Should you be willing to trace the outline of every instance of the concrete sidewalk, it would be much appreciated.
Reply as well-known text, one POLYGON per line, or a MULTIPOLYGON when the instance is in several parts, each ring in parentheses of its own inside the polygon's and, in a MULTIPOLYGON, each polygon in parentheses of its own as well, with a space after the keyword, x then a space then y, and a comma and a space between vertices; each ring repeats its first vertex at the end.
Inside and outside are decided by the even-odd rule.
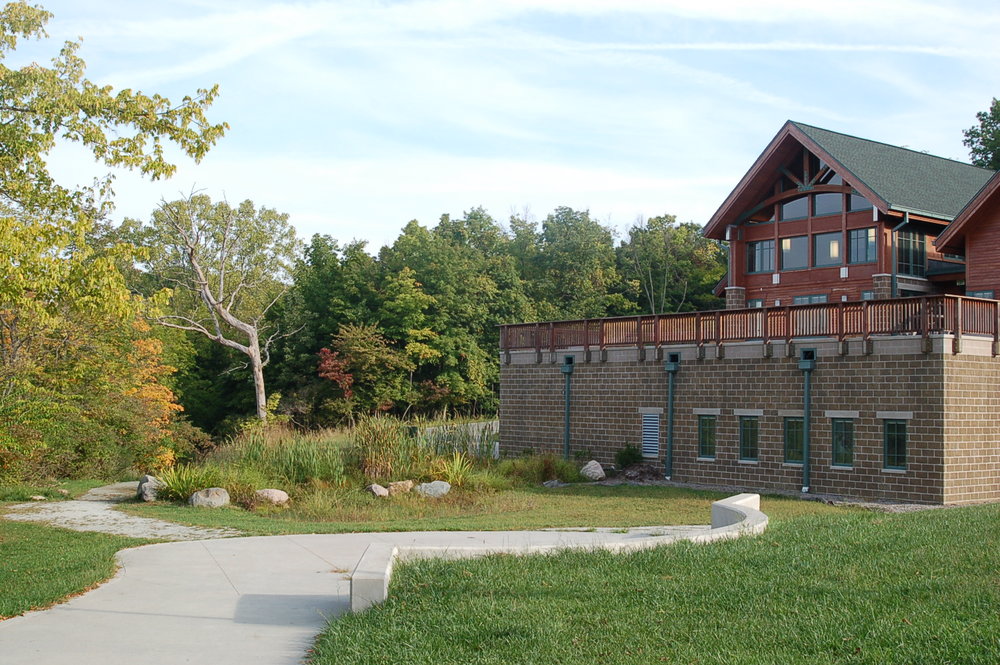
POLYGON ((300 662, 327 620, 349 610, 349 575, 369 544, 383 542, 402 545, 497 549, 521 546, 587 547, 659 536, 666 543, 709 531, 708 525, 689 527, 641 527, 623 533, 611 531, 457 532, 430 532, 254 537, 159 544, 123 551, 119 555, 122 568, 114 579, 90 592, 50 609, 0 622, 0 661, 5 665, 43 665, 68 661, 78 665, 114 665, 138 662, 148 665, 204 664, 209 665, 290 665, 300 662))

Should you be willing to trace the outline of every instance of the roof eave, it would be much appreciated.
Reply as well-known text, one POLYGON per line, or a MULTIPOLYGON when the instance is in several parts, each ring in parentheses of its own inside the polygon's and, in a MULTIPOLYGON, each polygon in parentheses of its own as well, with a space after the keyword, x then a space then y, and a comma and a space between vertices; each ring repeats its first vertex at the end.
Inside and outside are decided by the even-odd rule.
POLYGON ((974 218, 1000 187, 1000 172, 993 175, 980 190, 962 209, 944 231, 934 242, 935 246, 940 250, 953 249, 960 250, 964 249, 965 228, 970 220, 974 218))

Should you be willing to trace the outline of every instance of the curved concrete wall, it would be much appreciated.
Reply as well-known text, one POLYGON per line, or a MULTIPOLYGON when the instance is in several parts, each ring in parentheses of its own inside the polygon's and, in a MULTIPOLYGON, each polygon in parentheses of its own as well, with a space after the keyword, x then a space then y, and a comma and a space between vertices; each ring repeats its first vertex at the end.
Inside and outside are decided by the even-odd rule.
MULTIPOLYGON (((383 542, 370 544, 352 574, 350 595, 351 611, 359 612, 388 598, 388 587, 395 561, 420 558, 467 558, 497 553, 523 554, 540 553, 564 550, 574 546, 568 544, 550 545, 512 545, 501 547, 449 547, 401 546, 383 542)), ((759 510, 760 498, 759 494, 739 494, 713 503, 711 510, 711 528, 701 533, 675 537, 667 540, 662 537, 651 537, 634 540, 582 545, 578 546, 620 552, 651 548, 683 540, 704 543, 762 533, 767 527, 768 517, 759 510)))

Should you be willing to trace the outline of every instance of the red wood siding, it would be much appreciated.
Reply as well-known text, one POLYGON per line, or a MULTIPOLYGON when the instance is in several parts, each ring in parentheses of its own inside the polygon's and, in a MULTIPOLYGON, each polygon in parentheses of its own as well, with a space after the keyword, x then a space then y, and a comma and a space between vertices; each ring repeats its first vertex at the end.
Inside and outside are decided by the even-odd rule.
POLYGON ((995 298, 1000 296, 1000 207, 995 207, 984 215, 978 223, 966 233, 966 291, 975 291, 992 290, 995 298))

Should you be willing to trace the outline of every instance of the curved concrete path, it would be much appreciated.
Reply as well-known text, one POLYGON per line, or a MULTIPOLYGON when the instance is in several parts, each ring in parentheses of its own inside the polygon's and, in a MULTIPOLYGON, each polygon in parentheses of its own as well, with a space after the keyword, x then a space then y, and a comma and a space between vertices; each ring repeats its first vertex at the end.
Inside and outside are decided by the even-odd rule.
POLYGON ((288 665, 300 663, 328 619, 350 610, 350 573, 369 545, 380 541, 401 546, 503 549, 511 547, 553 546, 582 547, 661 536, 664 543, 708 532, 709 526, 653 527, 632 529, 625 533, 602 531, 466 532, 430 532, 254 537, 157 544, 119 552, 121 570, 109 583, 56 607, 0 622, 0 661, 5 665, 30 665, 69 662, 79 665, 113 665, 140 662, 144 665, 177 665, 183 663, 215 665, 288 665))

